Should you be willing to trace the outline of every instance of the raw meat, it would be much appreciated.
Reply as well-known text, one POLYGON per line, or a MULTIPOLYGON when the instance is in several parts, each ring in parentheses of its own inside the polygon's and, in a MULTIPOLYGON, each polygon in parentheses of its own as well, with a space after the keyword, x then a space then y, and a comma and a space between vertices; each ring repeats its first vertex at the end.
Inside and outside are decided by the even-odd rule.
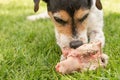
POLYGON ((61 73, 63 74, 72 73, 74 71, 83 71, 90 70, 94 70, 99 67, 104 67, 106 66, 108 61, 108 57, 107 55, 102 53, 101 47, 101 43, 99 42, 95 42, 93 43, 85 44, 81 46, 76 49, 70 49, 63 51, 63 55, 67 58, 66 59, 58 63, 55 68, 56 68, 56 71, 61 73))

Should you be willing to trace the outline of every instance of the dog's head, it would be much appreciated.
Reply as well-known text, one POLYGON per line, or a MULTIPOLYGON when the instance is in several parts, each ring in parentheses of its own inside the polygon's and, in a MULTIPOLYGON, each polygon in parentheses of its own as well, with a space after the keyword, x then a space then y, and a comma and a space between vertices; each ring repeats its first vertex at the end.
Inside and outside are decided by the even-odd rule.
MULTIPOLYGON (((101 0, 42 0, 45 1, 47 4, 48 13, 54 23, 55 27, 56 36, 58 45, 62 48, 67 47, 69 47, 76 48, 84 43, 86 43, 86 40, 81 36, 86 36, 84 35, 83 35, 86 29, 87 23, 87 19, 89 15, 91 7, 92 7, 93 1, 96 1, 96 6, 98 9, 102 9, 102 7, 100 1, 101 0)), ((39 0, 34 0, 35 4, 34 11, 36 12, 39 8, 39 4, 37 4, 41 1, 39 0)))

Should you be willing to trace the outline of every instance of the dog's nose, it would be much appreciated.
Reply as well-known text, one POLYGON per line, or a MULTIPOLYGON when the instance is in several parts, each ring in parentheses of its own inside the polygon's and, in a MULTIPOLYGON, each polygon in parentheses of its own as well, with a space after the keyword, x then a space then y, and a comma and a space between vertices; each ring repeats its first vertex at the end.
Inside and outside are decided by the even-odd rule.
POLYGON ((80 46, 83 45, 83 42, 78 40, 74 41, 71 41, 70 43, 70 47, 75 49, 80 46))

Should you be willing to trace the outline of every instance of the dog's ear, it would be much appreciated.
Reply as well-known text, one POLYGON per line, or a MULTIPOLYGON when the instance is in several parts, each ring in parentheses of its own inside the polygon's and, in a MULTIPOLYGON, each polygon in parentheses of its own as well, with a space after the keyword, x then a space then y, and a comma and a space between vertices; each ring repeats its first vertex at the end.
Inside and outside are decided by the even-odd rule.
MULTIPOLYGON (((39 6, 40 0, 33 0, 34 2, 34 12, 37 12, 39 10, 39 6)), ((49 0, 42 0, 47 3, 48 3, 49 0)))
POLYGON ((39 8, 39 4, 40 0, 34 0, 34 12, 37 12, 39 8))
POLYGON ((100 11, 102 9, 102 5, 100 0, 96 0, 96 6, 100 11))

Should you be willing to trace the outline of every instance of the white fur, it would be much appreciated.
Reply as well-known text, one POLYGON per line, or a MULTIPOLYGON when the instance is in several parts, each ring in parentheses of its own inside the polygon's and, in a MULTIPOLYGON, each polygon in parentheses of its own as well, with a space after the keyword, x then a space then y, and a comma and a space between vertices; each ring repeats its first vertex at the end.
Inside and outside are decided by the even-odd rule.
POLYGON ((93 0, 93 5, 91 9, 91 11, 88 17, 88 35, 90 39, 90 42, 95 41, 101 41, 102 45, 103 48, 105 41, 103 30, 103 11, 98 9, 97 8, 95 5, 96 0, 93 0))
POLYGON ((45 12, 44 12, 40 14, 35 15, 31 15, 27 17, 28 20, 33 21, 40 19, 49 18, 47 11, 45 12))
POLYGON ((60 12, 57 12, 52 15, 55 17, 61 18, 62 16, 58 13, 60 12))
POLYGON ((72 40, 72 38, 67 36, 63 34, 60 34, 55 27, 55 31, 57 42, 57 43, 60 47, 61 49, 67 47, 69 47, 69 44, 72 40))
POLYGON ((87 29, 84 30, 78 33, 78 40, 82 41, 84 43, 88 43, 87 30, 87 29))

